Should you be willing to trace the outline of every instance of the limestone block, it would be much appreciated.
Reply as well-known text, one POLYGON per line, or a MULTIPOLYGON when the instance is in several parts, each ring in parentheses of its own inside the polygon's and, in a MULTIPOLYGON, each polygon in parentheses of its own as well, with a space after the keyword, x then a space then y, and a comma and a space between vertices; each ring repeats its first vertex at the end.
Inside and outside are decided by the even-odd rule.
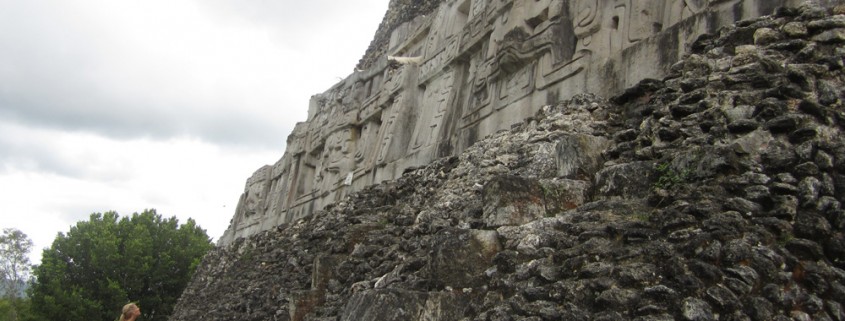
POLYGON ((558 176, 564 178, 586 180, 590 180, 604 162, 602 152, 611 146, 612 142, 606 138, 597 136, 582 134, 574 134, 561 137, 556 146, 557 156, 558 176))
POLYGON ((338 256, 324 255, 326 256, 320 256, 315 259, 312 273, 311 284, 312 290, 325 291, 327 285, 333 276, 334 269, 343 261, 344 257, 338 256))
POLYGON ((579 207, 589 201, 589 191, 592 186, 590 182, 581 180, 561 179, 556 179, 552 180, 544 180, 540 182, 543 189, 546 209, 546 213, 550 215, 579 207))
POLYGON ((655 174, 653 168, 653 163, 649 162, 633 162, 629 163, 615 165, 604 168, 595 175, 596 196, 601 198, 618 199, 616 198, 627 199, 642 198, 647 196, 651 189, 655 178, 655 174))
POLYGON ((288 311, 290 315, 290 320, 295 321, 300 321, 305 320, 307 315, 314 311, 319 305, 323 304, 324 300, 323 294, 321 291, 313 290, 301 290, 299 291, 294 291, 290 294, 288 311))
POLYGON ((363 320, 392 320, 415 321, 460 320, 465 317, 464 313, 474 296, 470 293, 454 292, 422 292, 393 289, 379 289, 359 292, 355 293, 344 308, 340 321, 363 320))
POLYGON ((546 211, 542 187, 537 181, 516 176, 505 175, 494 178, 483 187, 482 196, 484 205, 483 212, 484 221, 488 226, 495 227, 506 225, 521 225, 537 219, 542 218, 546 215, 546 211))
POLYGON ((820 34, 813 37, 814 41, 825 43, 840 43, 845 42, 845 28, 838 28, 834 29, 825 31, 820 34))
MULTIPOLYGON (((464 312, 470 303, 470 294, 461 292, 456 293, 452 292, 430 292, 424 308, 418 320, 421 321, 459 320, 464 319, 464 312)), ((457 289, 454 291, 463 291, 463 289, 457 289)))
POLYGON ((365 320, 416 320, 425 307, 426 302, 428 297, 427 293, 394 289, 378 289, 359 292, 353 294, 344 308, 342 314, 341 321, 365 320), (383 307, 391 307, 389 310, 383 307))
POLYGON ((432 245, 433 249, 428 261, 428 271, 432 280, 436 280, 435 288, 470 288, 478 286, 484 283, 483 275, 485 270, 490 268, 493 258, 501 249, 496 231, 466 230, 450 229, 434 237, 432 245))
POLYGON ((710 178, 718 175, 725 174, 738 167, 735 152, 733 149, 721 146, 717 147, 710 146, 700 147, 696 146, 688 149, 675 155, 669 165, 671 170, 676 174, 679 175, 679 179, 684 179, 688 180, 710 178))

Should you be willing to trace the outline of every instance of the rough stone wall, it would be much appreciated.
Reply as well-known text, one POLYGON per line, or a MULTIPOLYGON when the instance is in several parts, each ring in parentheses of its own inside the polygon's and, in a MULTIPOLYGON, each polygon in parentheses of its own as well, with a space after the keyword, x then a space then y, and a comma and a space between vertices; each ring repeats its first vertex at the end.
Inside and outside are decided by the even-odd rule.
POLYGON ((737 21, 771 13, 778 6, 795 2, 786 0, 657 0, 653 1, 545 0, 393 0, 371 46, 357 71, 324 93, 312 97, 307 120, 299 124, 288 138, 287 149, 281 159, 272 166, 261 168, 248 181, 229 228, 219 240, 220 245, 309 215, 315 211, 369 185, 398 178, 407 169, 427 164, 440 157, 457 155, 479 140, 534 115, 540 107, 585 92, 609 96, 646 78, 661 78, 687 50, 687 45, 698 36, 737 21))
POLYGON ((807 5, 794 9, 780 9, 775 16, 743 21, 690 43, 690 55, 672 66, 662 80, 647 79, 607 100, 591 94, 580 94, 561 102, 541 106, 532 117, 467 147, 461 155, 439 158, 427 166, 411 169, 396 179, 360 189, 315 214, 236 241, 209 253, 176 307, 171 320, 531 320, 845 320, 845 139, 845 7, 825 8, 807 5))

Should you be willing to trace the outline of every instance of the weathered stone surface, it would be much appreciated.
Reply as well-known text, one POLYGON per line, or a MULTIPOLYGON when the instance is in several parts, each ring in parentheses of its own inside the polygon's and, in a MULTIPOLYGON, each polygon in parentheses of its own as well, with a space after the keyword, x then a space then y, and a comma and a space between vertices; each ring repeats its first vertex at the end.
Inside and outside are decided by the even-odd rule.
POLYGON ((483 272, 491 266, 495 255, 502 249, 498 239, 498 234, 494 231, 468 230, 443 230, 440 235, 433 238, 433 251, 428 260, 428 266, 433 285, 437 288, 444 288, 448 287, 457 289, 477 287, 484 284, 484 276, 483 272))
POLYGON ((805 24, 798 22, 791 22, 784 25, 781 30, 786 34, 792 37, 802 37, 807 35, 808 30, 805 24))
POLYGON ((357 293, 352 296, 343 311, 341 321, 362 320, 417 320, 424 308, 428 297, 427 293, 416 292, 397 290, 371 290, 357 293))
POLYGON ((556 214, 563 211, 574 209, 588 202, 592 186, 589 181, 564 179, 557 178, 550 180, 541 180, 540 183, 542 187, 545 205, 545 212, 547 216, 556 214))
POLYGON ((794 239, 789 241, 788 241, 785 247, 792 254, 803 260, 818 260, 824 256, 823 251, 820 245, 810 240, 804 239, 794 239))
POLYGON ((543 188, 538 181, 531 180, 516 176, 501 176, 494 179, 484 186, 482 199, 485 205, 483 213, 485 223, 490 226, 519 225, 544 217, 546 213, 543 188))
POLYGON ((836 28, 838 29, 828 30, 823 32, 817 35, 812 38, 814 41, 823 42, 823 43, 828 42, 845 42, 845 28, 836 28))
POLYGON ((728 312, 736 310, 739 306, 739 301, 737 296, 727 288, 718 286, 707 288, 706 292, 706 297, 711 304, 720 310, 728 312))
MULTIPOLYGON (((736 21, 732 18, 775 10, 776 2, 726 1, 631 2, 607 11, 608 2, 567 2, 570 12, 544 11, 553 4, 520 2, 444 1, 442 9, 430 1, 397 0, 430 18, 390 17, 408 23, 386 47, 426 56, 416 65, 395 60, 390 89, 374 85, 370 104, 381 99, 393 110, 375 108, 355 136, 331 126, 338 117, 321 118, 327 105, 342 113, 355 109, 357 99, 341 93, 345 83, 330 90, 337 95, 314 108, 315 127, 299 126, 280 165, 263 169, 250 182, 234 224, 251 224, 250 237, 237 237, 206 255, 170 320, 692 320, 842 320, 845 291, 845 212, 842 208, 845 179, 842 103, 843 74, 841 42, 812 42, 814 36, 837 28, 828 8, 814 2, 777 10, 777 16, 736 21), (688 57, 665 67, 666 75, 646 81, 608 100, 592 94, 569 96, 562 80, 542 88, 558 92, 529 102, 518 99, 519 87, 539 91, 541 72, 527 78, 515 77, 531 65, 539 66, 547 51, 534 51, 554 17, 573 17, 575 44, 616 66, 601 70, 601 76, 612 81, 626 60, 596 50, 625 42, 608 36, 605 29, 620 30, 619 37, 648 33, 649 23, 632 30, 630 24, 672 7, 686 22, 660 25, 662 31, 619 50, 633 60, 641 54, 639 45, 699 23, 733 26, 715 30, 691 43, 688 57), (495 108, 520 110, 530 117, 494 131, 486 119, 499 117, 495 108), (442 20, 460 12, 480 12, 484 19, 453 20, 466 28, 447 37, 442 20), (463 101, 477 109, 420 110, 419 106, 435 106, 442 99, 463 101), (754 34, 763 27, 783 34, 755 46, 754 34), (321 180, 305 180, 289 171, 293 163, 321 180), (386 142, 375 128, 403 127, 386 142), (464 88, 490 89, 487 103, 464 88), (488 23, 508 25, 502 35, 483 28, 488 23), (273 208, 288 208, 271 224, 259 216, 275 215, 273 208), (296 196, 263 201, 259 195, 286 195, 285 188, 296 196), (530 204, 529 215, 512 215, 522 202, 530 204), (450 69, 425 69, 426 61, 448 65, 450 69), (807 26, 806 34, 785 32, 797 24, 807 26), (365 147, 386 146, 388 152, 359 152, 365 147), (438 53, 461 53, 456 57, 437 62, 438 53), (463 142, 461 130, 482 134, 463 142), (353 168, 355 173, 348 187, 343 172, 353 168), (743 129, 742 120, 757 122, 760 127, 743 129), (409 158, 398 146, 416 146, 409 158), (447 136, 417 135, 427 129, 447 136), (475 51, 490 53, 489 58, 472 57, 475 51), (467 74, 459 68, 461 63, 471 64, 467 74), (732 16, 718 13, 729 5, 732 16), (485 77, 466 76, 493 71, 485 77), (535 86, 521 87, 525 78, 535 86), (408 126, 409 119, 426 120, 408 126)), ((597 69, 584 69, 571 78, 586 77, 597 69)), ((689 30, 672 41, 699 34, 689 30)), ((357 77, 385 76, 381 71, 357 77)))
POLYGON ((602 152, 611 146, 610 141, 603 137, 588 135, 568 135, 559 139, 556 147, 558 163, 558 176, 563 178, 585 180, 590 180, 604 162, 602 152))
MULTIPOLYGON (((437 158, 458 155, 479 140, 534 116, 543 107, 588 91, 609 97, 645 79, 660 79, 670 74, 670 68, 686 53, 688 42, 703 34, 712 34, 738 20, 772 13, 777 6, 794 3, 786 0, 700 1, 658 1, 615 4, 592 0, 495 1, 485 0, 393 0, 376 35, 355 72, 325 92, 312 97, 306 121, 299 123, 288 138, 286 151, 274 165, 261 168, 250 178, 226 233, 219 240, 220 245, 301 219, 364 187, 399 178, 405 170, 430 163, 437 158)), ((784 38, 813 37, 823 45, 838 42, 841 19, 824 16, 781 26, 772 21, 737 28, 725 37, 731 50, 737 48, 732 72, 724 76, 724 82, 771 89, 774 95, 803 97, 811 85, 802 75, 796 86, 754 71, 756 65, 777 71, 779 65, 757 53, 758 47, 793 48, 784 38)), ((615 120, 599 117, 587 120, 574 116, 571 121, 552 124, 571 129, 564 137, 544 137, 556 150, 548 152, 550 164, 540 165, 569 179, 590 180, 605 159, 601 153, 615 137, 601 133, 601 127, 615 120)), ((683 81, 686 92, 668 110, 678 121, 701 113, 713 100, 707 100, 704 74, 683 81)), ((727 125, 728 131, 735 134, 747 133, 761 126, 777 131, 798 129, 791 119, 769 120, 786 112, 785 103, 781 110, 750 103, 767 116, 762 119, 740 119, 727 125)), ((653 134, 663 143, 673 143, 691 135, 676 124, 659 127, 653 134)), ((716 59, 702 58, 699 70, 717 70, 716 59)), ((794 139, 809 139, 811 131, 794 132, 794 139)), ((586 106, 584 115, 594 112, 594 107, 586 106)), ((798 15, 812 18, 819 13, 798 15)))
POLYGON ((687 298, 683 303, 682 310, 682 314, 685 320, 694 321, 699 321, 716 320, 713 314, 712 310, 710 306, 707 302, 698 299, 692 298, 687 298))
POLYGON ((605 168, 596 174, 596 182, 597 196, 611 198, 641 198, 647 196, 650 190, 655 175, 652 162, 634 162, 630 163, 616 165, 605 168))
POLYGON ((755 31, 754 36, 754 43, 757 45, 765 45, 779 40, 783 37, 779 32, 770 28, 760 28, 755 31))

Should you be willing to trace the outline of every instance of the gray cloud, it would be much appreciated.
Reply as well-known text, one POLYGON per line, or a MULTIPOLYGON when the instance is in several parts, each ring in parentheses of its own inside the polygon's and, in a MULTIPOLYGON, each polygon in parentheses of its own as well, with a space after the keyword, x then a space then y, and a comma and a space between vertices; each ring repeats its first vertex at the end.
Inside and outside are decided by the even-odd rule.
POLYGON ((291 30, 291 35, 307 36, 315 30, 324 29, 332 29, 338 33, 342 33, 342 28, 357 28, 357 25, 340 25, 339 23, 355 22, 359 25, 373 24, 377 25, 387 8, 388 0, 341 1, 333 0, 287 1, 266 0, 245 2, 241 1, 221 0, 208 0, 200 2, 203 8, 223 19, 238 19, 245 23, 253 23, 278 26, 283 30, 287 28, 296 28, 291 30))
MULTIPOLYGON (((57 152, 54 145, 47 141, 42 137, 37 138, 31 137, 22 138, 19 133, 15 135, 8 135, 9 131, 0 130, 0 134, 4 134, 0 138, 0 174, 23 170, 31 172, 36 172, 77 179, 97 177, 96 173, 91 173, 90 168, 86 168, 83 163, 76 159, 70 158, 57 152)), ((120 176, 114 176, 109 179, 119 180, 126 177, 120 176)))
POLYGON ((86 174, 83 169, 73 165, 55 154, 55 153, 43 145, 35 144, 26 144, 16 143, 8 139, 0 139, 0 164, 4 164, 0 169, 0 173, 23 168, 23 169, 54 174, 61 176, 76 178, 82 177, 86 174))
MULTIPOLYGON (((0 14, 0 118, 29 126, 88 132, 114 138, 130 138, 147 137, 155 139, 189 136, 216 143, 281 148, 294 123, 303 120, 309 96, 330 86, 331 82, 351 71, 357 58, 345 60, 340 64, 320 63, 346 47, 332 48, 332 41, 351 41, 341 32, 354 26, 333 23, 337 17, 356 14, 359 3, 322 0, 303 2, 260 1, 254 2, 215 0, 197 2, 196 6, 214 14, 221 24, 233 24, 232 28, 264 28, 271 42, 299 52, 300 56, 280 57, 271 65, 261 66, 249 60, 256 57, 217 57, 239 65, 232 67, 208 65, 222 60, 201 61, 203 56, 226 50, 236 50, 237 44, 209 42, 195 52, 182 52, 187 58, 171 58, 165 48, 133 48, 135 38, 156 37, 154 31, 109 29, 111 20, 86 20, 86 16, 74 17, 78 13, 92 14, 70 2, 47 0, 22 1, 0 0, 3 10, 0 14), (310 79, 323 68, 330 70, 319 80, 310 79), (266 84, 260 79, 238 79, 238 77, 268 77, 266 84), (148 51, 161 56, 143 60, 148 51), (245 68, 256 74, 238 74, 245 68), (268 92, 276 95, 267 97, 255 97, 268 92), (272 91, 258 86, 274 86, 272 91), (316 87, 318 81, 325 87, 316 87)), ((151 23, 168 23, 155 17, 148 17, 151 23)), ((372 30, 379 21, 370 22, 372 30)), ((365 40, 358 48, 367 48, 365 40)), ((141 40, 137 44, 152 45, 141 40)), ((370 34, 357 39, 369 39, 370 34)))
POLYGON ((33 95, 21 96, 0 96, 0 118, 29 126, 50 128, 62 130, 91 132, 115 139, 148 138, 155 139, 165 139, 182 136, 194 137, 211 142, 225 144, 247 144, 259 147, 283 147, 285 138, 292 128, 279 119, 268 119, 246 113, 239 113, 236 105, 218 109, 222 111, 208 113, 196 112, 198 108, 187 108, 176 106, 158 105, 156 109, 146 107, 140 103, 129 103, 105 99, 99 100, 88 98, 82 101, 74 101, 73 97, 38 95, 32 100, 33 95))

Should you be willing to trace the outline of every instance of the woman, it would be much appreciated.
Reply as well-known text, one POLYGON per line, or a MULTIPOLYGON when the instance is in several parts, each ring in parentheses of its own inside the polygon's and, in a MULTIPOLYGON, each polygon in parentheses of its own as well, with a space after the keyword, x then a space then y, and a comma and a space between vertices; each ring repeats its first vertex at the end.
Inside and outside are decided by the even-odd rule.
POLYGON ((140 309, 135 303, 130 303, 125 305, 122 309, 122 313, 118 321, 135 321, 139 317, 141 313, 140 309))

